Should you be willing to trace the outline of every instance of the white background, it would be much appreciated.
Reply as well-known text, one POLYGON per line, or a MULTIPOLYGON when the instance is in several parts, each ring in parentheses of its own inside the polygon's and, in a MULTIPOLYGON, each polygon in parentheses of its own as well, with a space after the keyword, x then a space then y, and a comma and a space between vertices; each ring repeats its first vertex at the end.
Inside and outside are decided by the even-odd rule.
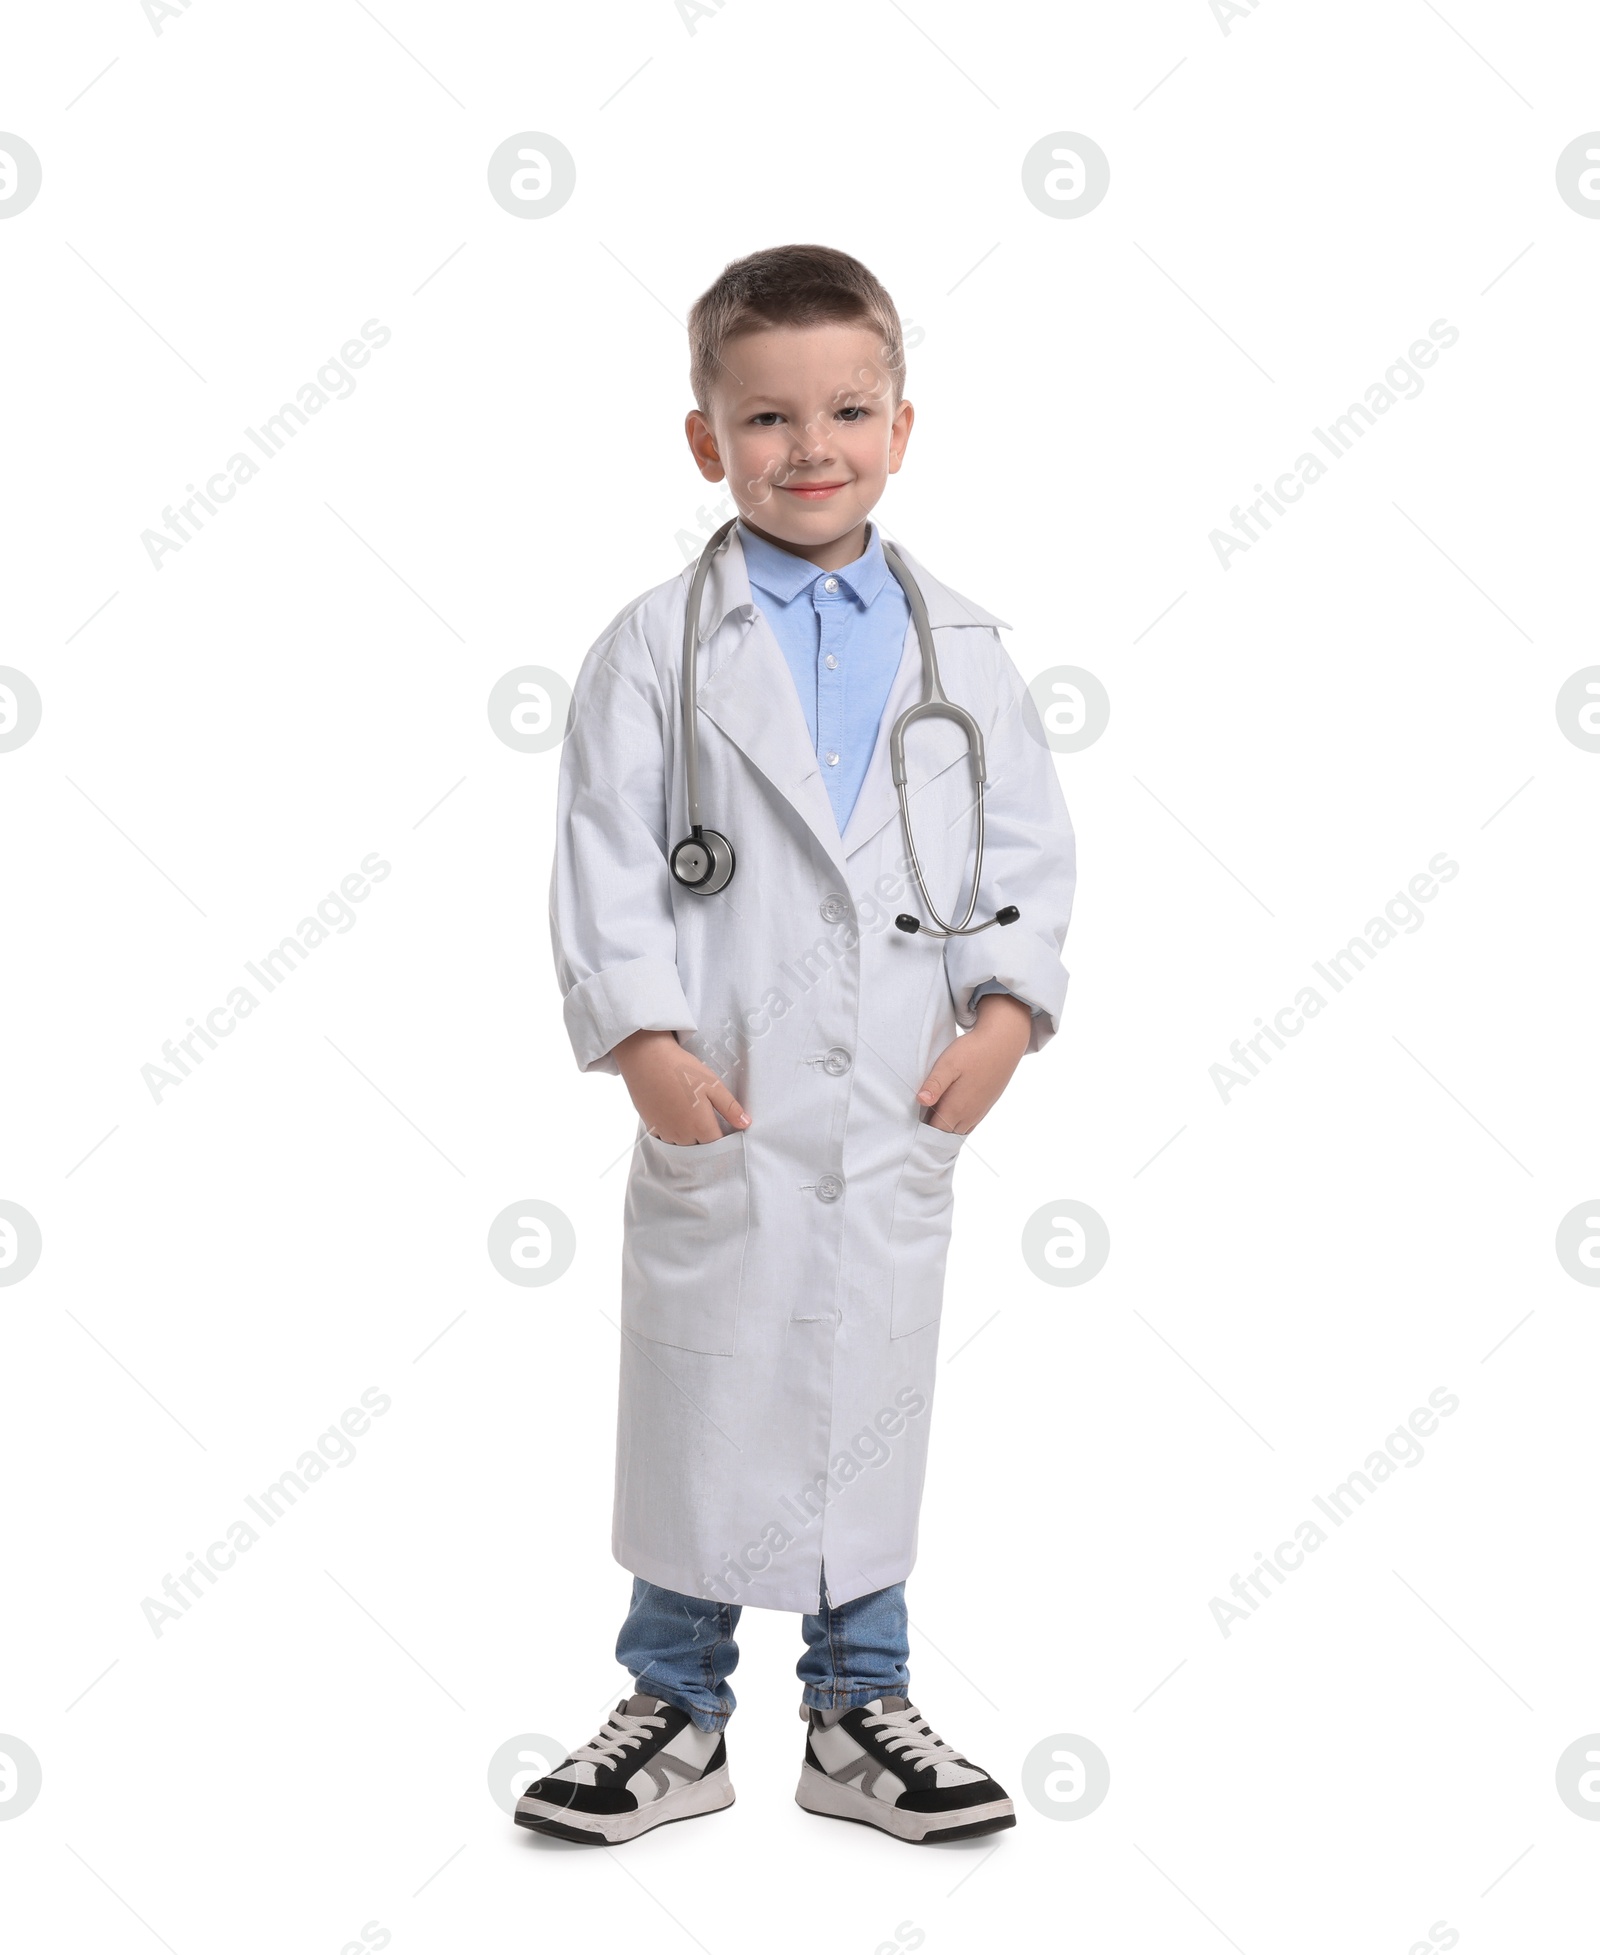
POLYGON ((1555 1257, 1560 1218, 1595 1196, 1595 756, 1562 736, 1555 694, 1595 653, 1594 294, 1599 231, 1557 196, 1556 156, 1599 122, 1597 21, 1580 6, 1266 1, 1224 32, 1207 0, 1096 8, 733 0, 690 30, 671 0, 567 8, 198 0, 156 34, 137 0, 13 10, 0 37, 0 123, 39 152, 43 192, 0 232, 7 372, 5 652, 43 695, 39 733, 0 760, 7 948, 2 1195, 37 1218, 43 1258, 0 1302, 0 1726, 42 1760, 43 1793, 0 1831, 6 1939, 26 1949, 339 1951, 377 1922, 395 1948, 930 1949, 1393 1951, 1456 1931, 1463 1954, 1589 1945, 1599 1833, 1556 1796, 1557 1756, 1600 1725, 1594 1583, 1596 1303, 1555 1257), (924 1852, 798 1811, 797 1623, 748 1611, 730 1742, 737 1806, 606 1855, 519 1833, 488 1795, 489 1758, 521 1733, 582 1743, 627 1683, 612 1654, 630 1579, 608 1556, 621 1185, 635 1118, 619 1080, 579 1077, 562 1026, 546 918, 556 754, 519 755, 488 724, 489 689, 520 664, 575 670, 608 618, 678 568, 710 492, 687 458, 687 307, 731 257, 781 242, 829 242, 871 265, 908 321, 915 435, 878 515, 935 573, 1006 619, 1019 668, 1087 667, 1111 695, 1107 733, 1058 765, 1081 846, 1066 1022, 964 1149, 920 1564, 910 1584, 916 1700, 1018 1796, 1015 1832, 924 1852), (371 318, 393 335, 339 400, 158 571, 139 538, 371 318), (333 939, 159 1104, 140 1072, 375 849, 393 868, 333 939), (1269 1068, 1225 1103, 1207 1073, 1441 850, 1460 874, 1269 1068), (1439 319, 1460 340, 1257 545, 1222 569, 1208 538, 1439 319), (1209 1606, 1441 1386, 1461 1401, 1425 1449, 1228 1637, 1209 1606), (356 1450, 157 1638, 141 1607, 372 1386, 392 1400, 356 1450), (492 1218, 534 1197, 572 1218, 578 1259, 548 1290, 508 1285, 485 1253, 492 1218), (558 136, 578 162, 570 204, 519 222, 487 194, 489 154, 523 130, 558 136), (1066 1196, 1104 1216, 1113 1249, 1092 1284, 1050 1288, 1020 1258, 1023 1223, 1066 1196), (1068 222, 1023 195, 1023 155, 1058 131, 1090 135, 1111 159, 1110 195, 1068 222), (1021 1760, 1062 1733, 1090 1738, 1111 1762, 1110 1796, 1076 1821, 1022 1797, 1021 1760))

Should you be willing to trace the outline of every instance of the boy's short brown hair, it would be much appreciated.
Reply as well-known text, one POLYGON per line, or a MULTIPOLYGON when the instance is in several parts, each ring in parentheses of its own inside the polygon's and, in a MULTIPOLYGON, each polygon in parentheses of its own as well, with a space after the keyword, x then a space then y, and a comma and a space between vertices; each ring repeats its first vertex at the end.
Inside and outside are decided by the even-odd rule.
POLYGON ((729 263, 714 283, 692 304, 688 324, 691 352, 690 383, 700 412, 709 414, 713 383, 723 369, 723 347, 738 334, 776 325, 859 324, 877 329, 881 342, 879 361, 892 378, 894 407, 903 397, 905 361, 901 321, 889 292, 862 263, 842 251, 819 245, 790 245, 763 250, 729 263))

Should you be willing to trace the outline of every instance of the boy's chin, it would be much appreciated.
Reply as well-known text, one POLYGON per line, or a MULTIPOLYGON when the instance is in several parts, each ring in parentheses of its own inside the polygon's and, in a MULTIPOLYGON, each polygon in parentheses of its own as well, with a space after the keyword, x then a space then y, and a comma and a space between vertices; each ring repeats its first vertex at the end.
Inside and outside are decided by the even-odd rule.
POLYGON ((757 527, 791 540, 815 543, 842 536, 869 516, 876 498, 866 502, 853 490, 841 491, 839 495, 820 502, 813 502, 776 490, 771 502, 758 506, 748 519, 757 527))

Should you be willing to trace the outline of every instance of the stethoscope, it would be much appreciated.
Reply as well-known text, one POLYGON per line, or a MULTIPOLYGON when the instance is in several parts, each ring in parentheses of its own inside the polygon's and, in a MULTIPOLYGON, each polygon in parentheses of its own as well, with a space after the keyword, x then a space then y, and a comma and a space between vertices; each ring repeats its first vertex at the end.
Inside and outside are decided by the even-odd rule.
MULTIPOLYGON (((1008 904, 982 924, 970 925, 981 877, 984 845, 984 797, 986 773, 982 732, 971 713, 947 698, 941 684, 928 615, 923 596, 892 542, 881 543, 885 560, 908 598, 916 628, 922 660, 922 698, 896 719, 890 737, 891 765, 910 862, 924 904, 934 920, 932 927, 904 912, 895 918, 897 928, 911 935, 926 928, 936 936, 975 934, 996 924, 1007 925, 1019 919, 1019 908, 1008 904), (907 790, 905 732, 916 720, 933 717, 949 718, 964 731, 977 787, 975 867, 966 909, 959 925, 943 922, 930 898, 915 847, 907 790)), ((724 548, 737 523, 737 516, 723 525, 709 540, 697 563, 686 606, 683 651, 683 721, 690 834, 671 849, 669 872, 681 887, 704 896, 722 891, 732 879, 736 858, 730 841, 718 831, 702 826, 699 805, 696 659, 702 592, 712 559, 724 548)))

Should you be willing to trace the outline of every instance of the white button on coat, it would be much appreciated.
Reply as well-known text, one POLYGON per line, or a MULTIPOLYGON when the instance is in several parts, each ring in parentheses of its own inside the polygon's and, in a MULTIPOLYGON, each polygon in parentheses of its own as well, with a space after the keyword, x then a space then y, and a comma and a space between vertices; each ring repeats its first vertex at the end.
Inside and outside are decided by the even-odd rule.
MULTIPOLYGON (((955 1167, 965 1136, 926 1123, 913 1095, 945 1044, 974 1021, 971 989, 994 977, 1034 1007, 1031 1052, 1056 1033, 1068 982, 1060 959, 1074 891, 1074 840, 1052 756, 994 616, 948 588, 902 551, 926 599, 946 693, 975 714, 985 735, 989 774, 981 916, 1016 903, 1019 922, 952 940, 897 931, 895 913, 922 910, 905 849, 887 750, 892 720, 921 696, 921 660, 910 625, 862 790, 841 838, 785 656, 754 606, 737 531, 707 578, 699 659, 700 796, 704 821, 729 836, 738 865, 726 892, 699 896, 670 879, 666 855, 687 830, 681 737, 681 645, 690 567, 624 609, 579 669, 560 770, 549 919, 567 1032, 582 1071, 617 1073, 614 1045, 639 1028, 668 1029, 726 1080, 753 1123, 706 1144, 673 1146, 639 1128, 624 1197, 621 1372, 612 1551, 624 1568, 676 1592, 789 1611, 815 1610, 824 1558, 833 1606, 906 1579, 913 1566, 929 1436, 955 1167)), ((930 719, 906 736, 917 844, 932 896, 946 916, 963 904, 973 845, 972 780, 959 731, 930 719)))

